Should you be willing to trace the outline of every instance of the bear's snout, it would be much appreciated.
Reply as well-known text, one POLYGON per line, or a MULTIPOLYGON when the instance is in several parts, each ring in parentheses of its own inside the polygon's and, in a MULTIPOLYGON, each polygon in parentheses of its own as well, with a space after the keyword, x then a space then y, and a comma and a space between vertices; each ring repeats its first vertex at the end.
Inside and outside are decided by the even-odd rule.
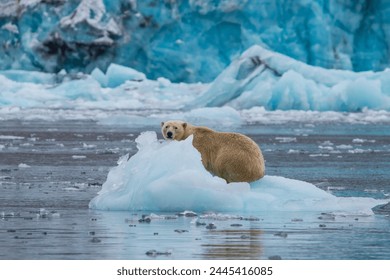
POLYGON ((167 133, 167 137, 170 138, 172 138, 173 134, 171 131, 168 131, 167 133))

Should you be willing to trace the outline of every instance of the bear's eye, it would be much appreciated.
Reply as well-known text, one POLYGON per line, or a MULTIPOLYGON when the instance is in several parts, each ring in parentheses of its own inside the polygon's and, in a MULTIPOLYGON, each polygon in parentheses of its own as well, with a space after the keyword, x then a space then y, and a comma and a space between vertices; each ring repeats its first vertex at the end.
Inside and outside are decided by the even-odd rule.
POLYGON ((177 130, 179 128, 175 126, 174 129, 177 130))
POLYGON ((167 125, 166 127, 168 130, 169 126, 169 125, 167 125))

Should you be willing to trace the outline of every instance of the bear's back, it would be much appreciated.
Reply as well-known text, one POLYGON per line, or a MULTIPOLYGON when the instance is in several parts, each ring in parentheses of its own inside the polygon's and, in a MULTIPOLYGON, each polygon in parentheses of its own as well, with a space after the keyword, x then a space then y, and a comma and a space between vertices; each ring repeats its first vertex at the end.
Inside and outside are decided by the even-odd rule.
POLYGON ((221 148, 228 150, 234 150, 236 151, 241 150, 247 152, 259 152, 259 148, 253 140, 246 136, 238 133, 228 132, 217 132, 205 127, 197 127, 194 131, 194 146, 205 146, 204 148, 220 149, 221 148))

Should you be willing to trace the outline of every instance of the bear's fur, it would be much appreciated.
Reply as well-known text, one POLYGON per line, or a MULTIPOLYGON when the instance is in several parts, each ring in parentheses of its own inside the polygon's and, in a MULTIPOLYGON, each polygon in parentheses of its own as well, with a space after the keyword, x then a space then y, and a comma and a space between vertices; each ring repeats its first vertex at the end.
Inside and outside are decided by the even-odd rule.
POLYGON ((161 123, 162 134, 165 139, 181 141, 186 139, 188 136, 193 135, 193 146, 200 152, 203 164, 206 169, 213 174, 225 179, 228 183, 233 182, 250 182, 255 181, 263 177, 265 173, 265 166, 263 156, 259 147, 252 139, 244 135, 237 133, 218 132, 206 127, 194 126, 182 121, 168 121, 161 123))

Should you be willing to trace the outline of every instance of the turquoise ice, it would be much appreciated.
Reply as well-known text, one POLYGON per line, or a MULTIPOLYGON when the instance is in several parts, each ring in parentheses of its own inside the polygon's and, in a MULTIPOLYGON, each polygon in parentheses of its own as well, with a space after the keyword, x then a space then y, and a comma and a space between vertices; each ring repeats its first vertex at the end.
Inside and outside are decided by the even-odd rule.
POLYGON ((323 67, 358 71, 373 70, 378 71, 388 67, 390 31, 387 20, 389 7, 385 1, 313 1, 299 0, 295 1, 277 0, 273 1, 203 0, 170 1, 100 0, 56 1, 26 0, 22 1, 4 0, 0 2, 0 38, 3 43, 0 49, 0 69, 13 69, 40 70, 59 73, 63 68, 68 71, 89 73, 98 66, 104 73, 111 63, 132 67, 153 79, 164 77, 176 82, 210 82, 237 57, 251 46, 258 44, 311 65, 323 67))

